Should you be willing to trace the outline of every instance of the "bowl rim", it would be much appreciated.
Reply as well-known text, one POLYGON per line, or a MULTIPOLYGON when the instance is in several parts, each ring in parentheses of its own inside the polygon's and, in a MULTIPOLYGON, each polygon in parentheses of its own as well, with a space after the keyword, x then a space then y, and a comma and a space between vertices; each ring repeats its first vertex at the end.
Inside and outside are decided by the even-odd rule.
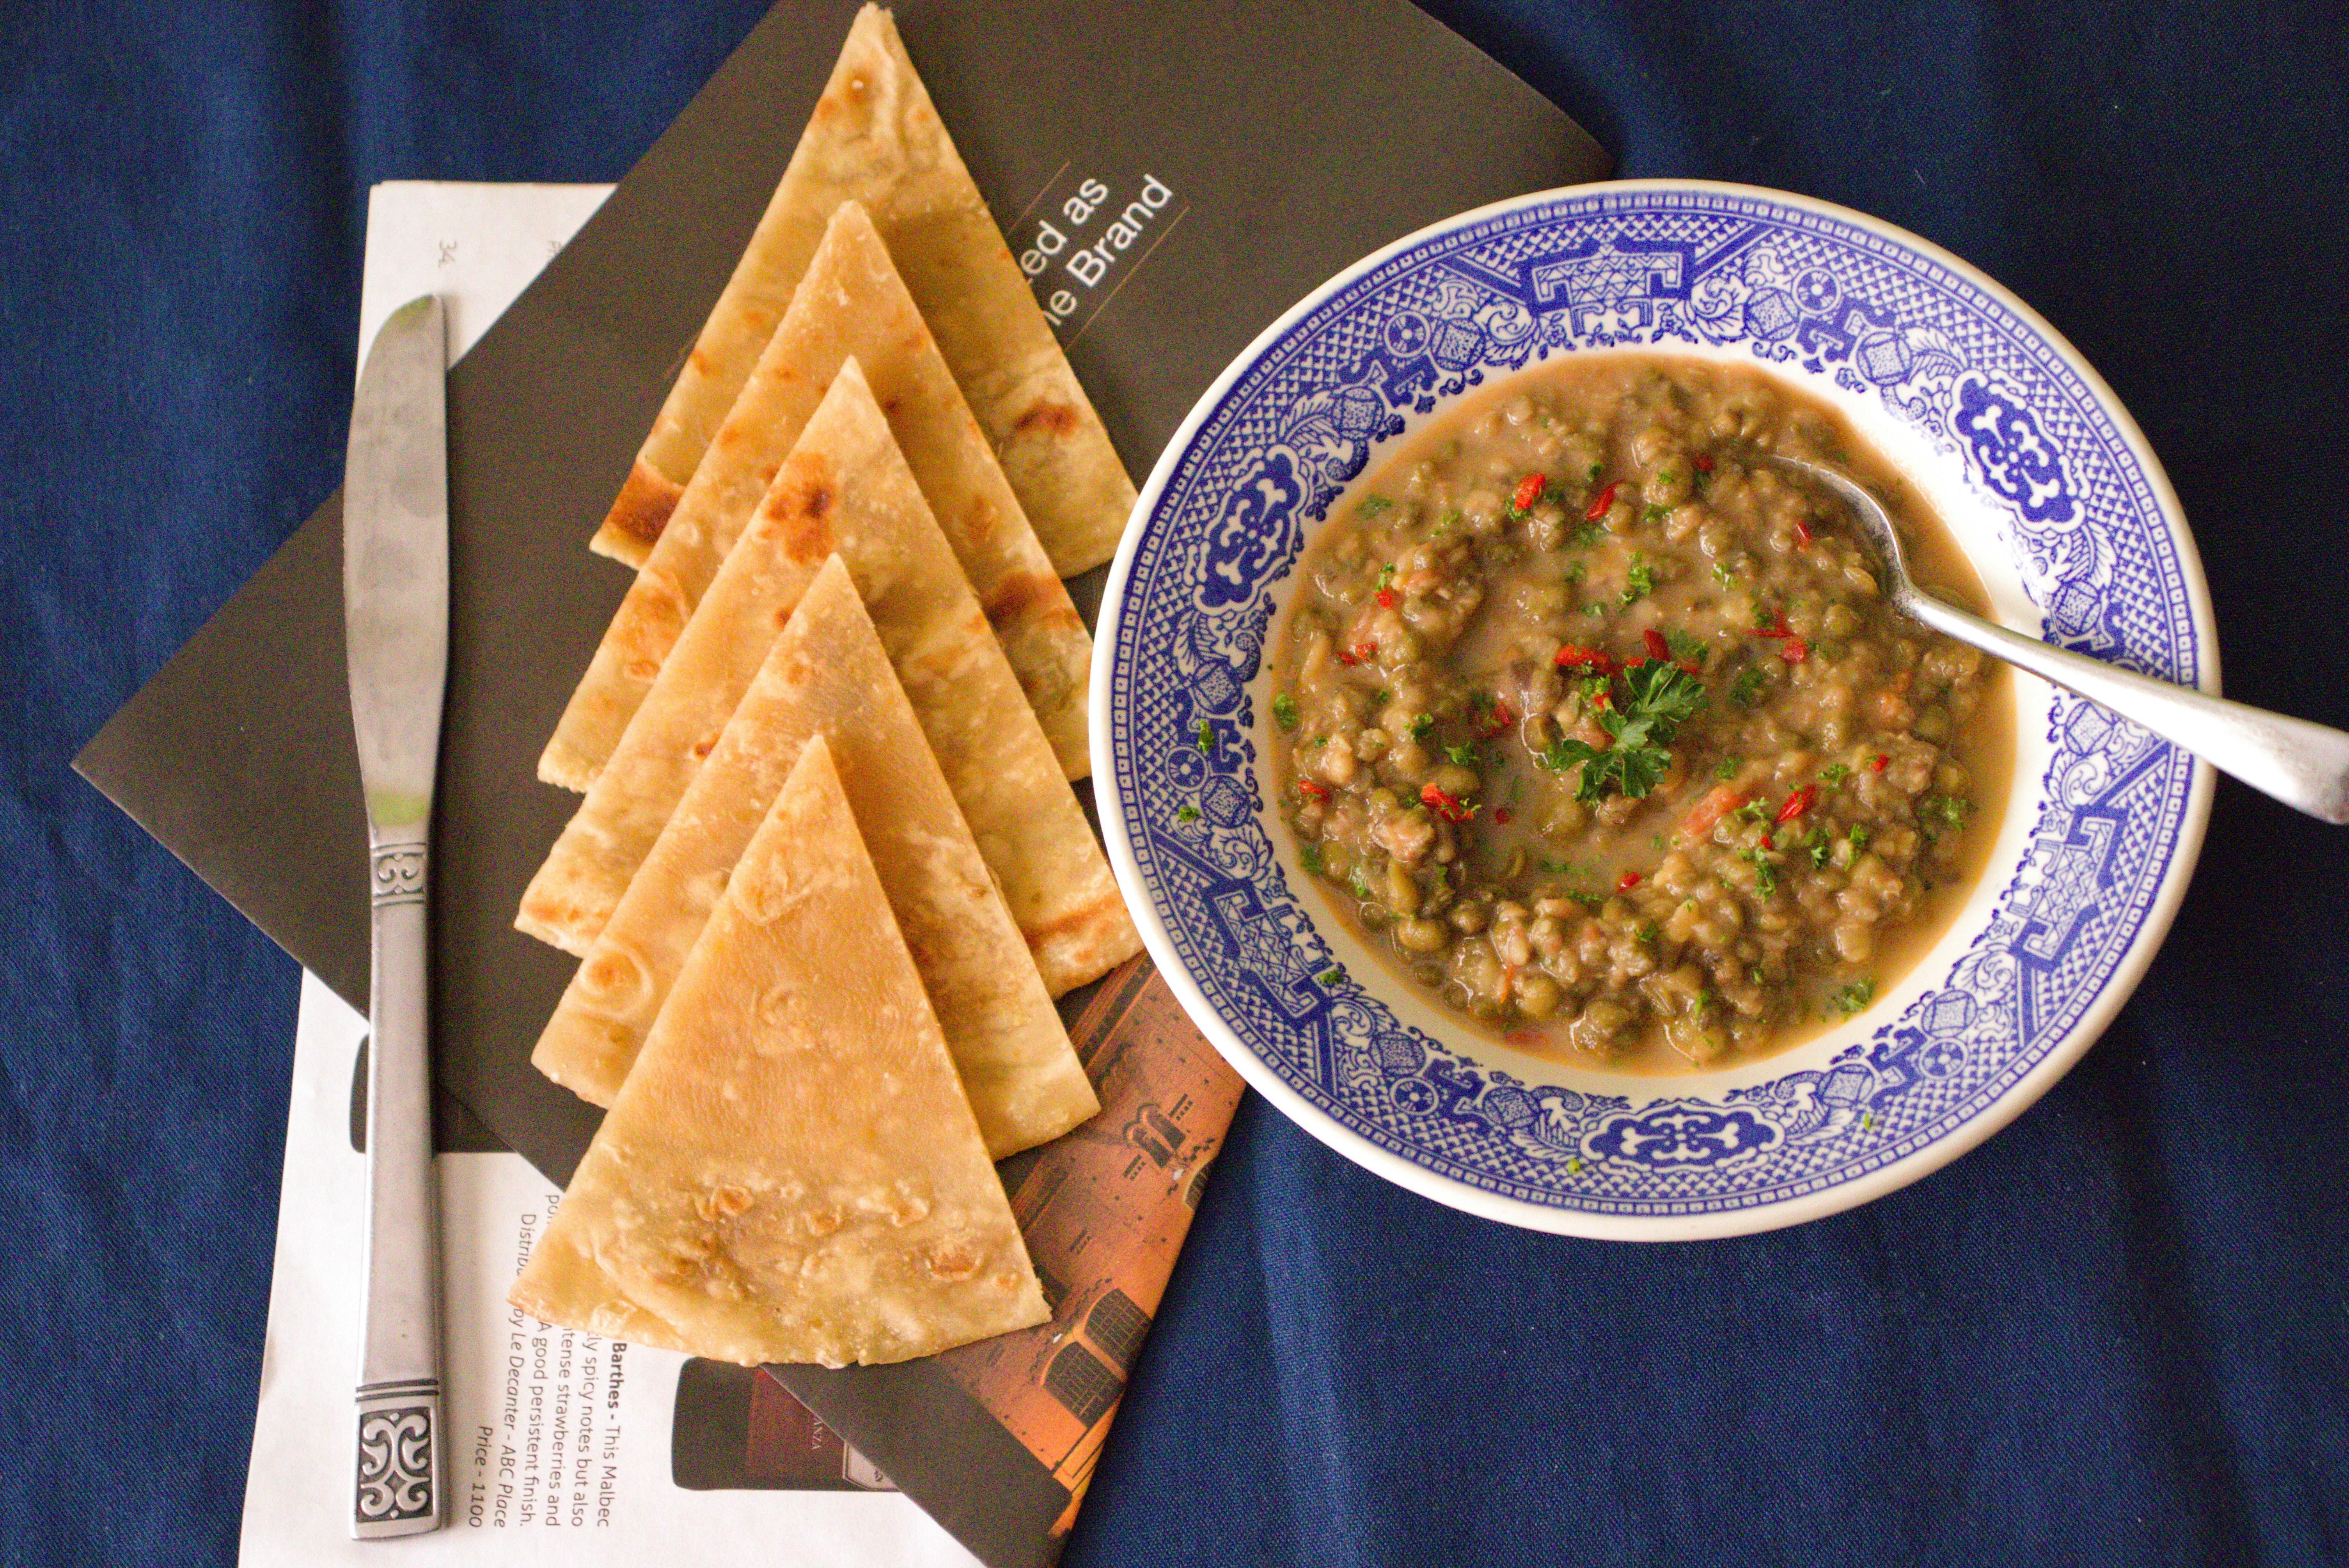
POLYGON ((2136 989, 2168 935, 2199 861, 2215 790, 2215 769, 2196 758, 2172 861, 2128 946, 2095 998, 2058 1044, 1975 1116, 1930 1143, 1850 1181, 1776 1202, 1679 1215, 1623 1215, 1544 1205, 1481 1190, 1381 1148, 1305 1098, 1242 1040, 1193 977, 1147 892, 1115 781, 1117 767, 1110 738, 1114 655, 1131 574, 1149 519, 1201 428, 1269 347, 1340 292, 1411 249, 1460 229, 1557 201, 1598 194, 1697 193, 1786 205, 1869 232, 1953 272, 2033 331, 2086 387, 2142 472, 2172 539, 2199 655, 2199 689, 2219 695, 2220 660, 2215 616, 2196 541, 2170 480, 2133 415, 2070 340, 2013 293, 1951 251, 1884 220, 1816 197, 1736 182, 1661 178, 1601 181, 1524 193, 1453 215, 1407 233, 1335 272, 1259 332, 1206 388, 1163 448, 1140 491, 1102 589, 1088 701, 1093 792, 1110 861, 1145 947, 1187 1016, 1227 1062, 1287 1118, 1343 1157, 1411 1191, 1473 1214, 1526 1229, 1592 1239, 1663 1242, 1723 1238, 1800 1224, 1857 1207, 1930 1175, 1982 1144, 2036 1102, 2103 1034, 2136 989))

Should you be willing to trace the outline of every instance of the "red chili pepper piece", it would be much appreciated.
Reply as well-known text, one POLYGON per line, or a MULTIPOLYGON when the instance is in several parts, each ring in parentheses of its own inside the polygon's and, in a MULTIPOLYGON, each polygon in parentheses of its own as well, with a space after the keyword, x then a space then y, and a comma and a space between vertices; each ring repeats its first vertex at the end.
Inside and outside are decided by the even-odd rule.
POLYGON ((1621 481, 1615 481, 1610 483, 1596 495, 1588 505, 1584 515, 1585 521, 1596 521, 1605 516, 1614 500, 1621 481))
POLYGON ((1505 825, 1510 821, 1514 814, 1510 808, 1504 806, 1495 809, 1494 819, 1495 823, 1505 825))
POLYGON ((1520 512, 1527 511, 1539 500, 1547 483, 1546 476, 1540 473, 1534 473, 1526 476, 1516 488, 1513 499, 1515 509, 1520 512))
POLYGON ((1515 716, 1506 704, 1495 699, 1485 717, 1479 722, 1475 735, 1479 741, 1494 739, 1505 733, 1515 719, 1515 716))
POLYGON ((1814 534, 1806 520, 1798 515, 1794 521, 1798 538, 1799 545, 1807 547, 1814 542, 1814 534))
POLYGON ((1792 793, 1775 815, 1775 823, 1783 824, 1801 816, 1812 807, 1816 798, 1816 786, 1806 786, 1792 793))
POLYGON ((1774 621, 1772 626, 1755 629, 1754 634, 1764 638, 1783 639, 1794 635, 1789 629, 1783 611, 1774 612, 1774 621))
POLYGON ((1447 820, 1457 823, 1472 820, 1477 808, 1473 805, 1464 805, 1457 799, 1431 782, 1423 786, 1421 795, 1422 801, 1447 820))
POLYGON ((1328 799, 1330 792, 1328 786, 1310 779, 1299 779, 1297 786, 1300 793, 1316 801, 1322 801, 1328 799))
POLYGON ((1337 650, 1335 656, 1341 665, 1350 667, 1357 665, 1371 658, 1376 653, 1376 644, 1365 644, 1352 647, 1337 650))
POLYGON ((1772 835, 1765 832, 1759 841, 1760 848, 1765 851, 1775 850, 1775 841, 1772 835))
POLYGON ((1809 650, 1806 643, 1802 639, 1790 635, 1781 644, 1780 655, 1784 661, 1793 665, 1806 661, 1809 650))
POLYGON ((1397 602, 1397 597, 1392 589, 1380 588, 1375 594, 1376 603, 1382 608, 1393 608, 1397 602))
POLYGON ((1643 644, 1650 658, 1660 663, 1670 661, 1671 652, 1669 642, 1660 631, 1654 628, 1649 628, 1642 632, 1643 644))
POLYGON ((1878 754, 1870 765, 1872 771, 1879 774, 1885 771, 1889 763, 1889 757, 1884 754, 1878 754))
POLYGON ((1637 886, 1642 879, 1641 873, 1628 871, 1623 872, 1617 884, 1617 892, 1627 892, 1637 886))
POLYGON ((1708 455, 1698 455, 1692 459, 1693 467, 1699 471, 1710 473, 1715 469, 1715 460, 1708 455))
POLYGON ((1616 667, 1612 659, 1599 651, 1571 644, 1561 645, 1553 662, 1560 668, 1588 666, 1596 673, 1612 675, 1616 667))

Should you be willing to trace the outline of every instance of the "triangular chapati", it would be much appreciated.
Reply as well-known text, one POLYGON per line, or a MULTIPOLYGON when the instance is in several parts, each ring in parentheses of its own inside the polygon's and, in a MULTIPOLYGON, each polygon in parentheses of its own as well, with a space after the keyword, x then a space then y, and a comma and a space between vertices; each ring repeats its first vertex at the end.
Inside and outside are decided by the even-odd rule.
POLYGON ((871 212, 1060 575, 1071 575, 1110 558, 1135 500, 1134 489, 929 98, 887 12, 867 5, 855 19, 829 82, 770 205, 696 343, 593 547, 640 567, 785 308, 833 211, 844 201, 860 201, 871 212))
POLYGON ((728 878, 809 737, 824 735, 890 903, 935 1010, 992 1159, 1055 1139, 1100 1109, 1051 1001, 980 854, 842 559, 833 555, 812 582, 723 733, 573 978, 532 1056, 541 1071, 596 1104, 610 1105, 728 878))
POLYGON ((934 753, 1050 992, 1056 995, 1104 972, 1138 949, 1139 939, 1089 825, 938 528, 854 360, 845 363, 605 767, 526 891, 516 927, 582 956, 603 930, 765 660, 778 633, 830 554, 843 559, 904 684, 934 753))
POLYGON ((736 1363, 876 1364, 925 1356, 1043 1321, 1050 1315, 1010 1210, 821 735, 810 739, 678 978, 667 1006, 508 1299, 547 1322, 736 1363))
POLYGON ((839 206, 794 297, 643 570, 625 598, 541 758, 539 773, 547 782, 585 789, 606 760, 713 577, 844 359, 858 358, 916 478, 1021 682, 1068 779, 1083 778, 1090 769, 1085 712, 1091 645, 1081 618, 1035 538, 1004 476, 862 207, 839 206))

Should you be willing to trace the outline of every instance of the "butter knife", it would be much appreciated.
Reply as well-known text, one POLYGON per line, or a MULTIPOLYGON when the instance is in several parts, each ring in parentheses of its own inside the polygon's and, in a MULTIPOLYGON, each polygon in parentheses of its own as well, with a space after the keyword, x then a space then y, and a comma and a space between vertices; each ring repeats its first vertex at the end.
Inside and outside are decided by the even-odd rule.
POLYGON ((428 844, 446 670, 448 608, 444 322, 440 300, 429 294, 397 308, 378 332, 359 377, 350 432, 343 507, 345 622, 351 708, 369 829, 371 913, 370 1037, 367 1120, 368 1177, 352 1534, 360 1541, 431 1532, 442 1523, 445 1459, 441 1398, 438 1231, 430 1123, 427 881, 428 844))

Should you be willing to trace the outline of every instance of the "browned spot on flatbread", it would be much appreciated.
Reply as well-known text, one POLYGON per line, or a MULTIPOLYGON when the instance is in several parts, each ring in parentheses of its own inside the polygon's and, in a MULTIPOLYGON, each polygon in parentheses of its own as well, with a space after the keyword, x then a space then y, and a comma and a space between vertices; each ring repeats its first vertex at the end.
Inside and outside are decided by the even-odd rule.
POLYGON ((1013 573, 1000 579, 983 604, 987 619, 995 625, 1029 622, 1040 611, 1048 612, 1067 603, 1065 591, 1058 579, 1044 573, 1013 573))
POLYGON ((1022 433, 1039 433, 1058 438, 1074 433, 1080 424, 1077 410, 1065 403, 1041 402, 1032 407, 1017 419, 1015 429, 1022 433))
POLYGON ((821 559, 833 551, 836 532, 826 520, 835 497, 832 486, 821 480, 806 481, 788 500, 781 528, 782 549, 791 559, 802 562, 821 559))
POLYGON ((657 540, 683 490, 653 469, 640 459, 635 462, 605 521, 605 525, 648 545, 657 540))

